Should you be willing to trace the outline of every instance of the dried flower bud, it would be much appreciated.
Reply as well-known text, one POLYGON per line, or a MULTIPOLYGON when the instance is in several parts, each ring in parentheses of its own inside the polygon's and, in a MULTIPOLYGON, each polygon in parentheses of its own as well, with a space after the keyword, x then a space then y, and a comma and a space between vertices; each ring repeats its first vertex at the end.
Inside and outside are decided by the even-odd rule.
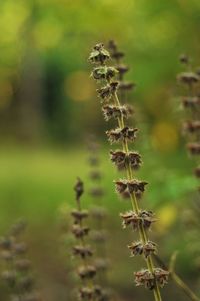
POLYGON ((93 253, 90 246, 88 245, 89 246, 76 245, 78 246, 74 246, 73 249, 73 255, 82 257, 83 258, 90 257, 94 254, 93 253))
POLYGON ((79 298, 82 300, 92 300, 94 295, 94 291, 93 288, 88 287, 84 287, 80 289, 79 292, 79 298))
POLYGON ((117 166, 119 170, 125 169, 128 164, 129 164, 132 169, 137 170, 140 166, 142 162, 140 154, 139 154, 136 152, 129 152, 127 156, 126 153, 122 151, 110 151, 111 157, 111 161, 117 166))
POLYGON ((76 194, 76 199, 79 200, 84 191, 83 182, 79 179, 81 178, 77 178, 77 181, 75 187, 74 185, 74 190, 76 194))
POLYGON ((191 155, 199 155, 200 153, 200 143, 195 143, 196 142, 192 143, 188 143, 187 145, 187 148, 189 151, 191 155))
POLYGON ((93 208, 92 208, 90 212, 91 212, 91 216, 96 219, 99 220, 101 220, 105 218, 106 214, 107 214, 105 209, 101 207, 95 207, 93 208))
POLYGON ((98 96, 103 100, 103 101, 108 100, 112 97, 117 90, 119 83, 116 81, 114 81, 109 84, 99 89, 97 89, 98 96))
POLYGON ((194 173, 197 178, 200 178, 200 166, 199 166, 195 168, 194 173))
POLYGON ((151 224, 156 221, 156 220, 152 211, 148 211, 144 210, 142 211, 140 211, 138 215, 135 211, 129 211, 123 214, 123 213, 120 214, 120 218, 121 217, 123 221, 122 224, 123 228, 125 228, 130 225, 132 226, 133 230, 138 230, 139 225, 141 225, 145 228, 150 228, 151 224))
POLYGON ((119 85, 119 90, 129 91, 130 90, 134 89, 136 86, 136 84, 132 82, 124 81, 122 82, 120 82, 119 85))
POLYGON ((89 57, 90 62, 93 63, 97 64, 101 64, 101 65, 105 63, 105 61, 109 59, 110 57, 109 52, 105 49, 103 44, 100 43, 100 44, 95 45, 92 52, 91 53, 89 57))
POLYGON ((106 231, 104 230, 99 231, 97 230, 92 230, 91 233, 90 237, 92 241, 95 241, 95 243, 101 243, 101 244, 105 242, 107 237, 106 231))
POLYGON ((155 280, 154 276, 149 270, 145 269, 134 273, 135 277, 135 282, 137 287, 138 286, 144 285, 145 287, 146 288, 151 290, 155 288, 155 280))
POLYGON ((88 228, 90 227, 81 227, 80 225, 76 224, 74 226, 73 224, 72 231, 72 232, 77 239, 80 238, 84 237, 84 236, 88 235, 90 229, 88 228))
POLYGON ((184 108, 189 108, 194 109, 200 105, 200 97, 183 97, 182 99, 182 103, 184 108))
POLYGON ((160 268, 155 268, 154 271, 155 278, 160 287, 164 287, 164 285, 168 283, 169 273, 169 272, 160 268))
POLYGON ((123 129, 119 128, 117 128, 113 130, 106 131, 106 133, 111 144, 117 142, 119 142, 126 139, 129 141, 134 141, 136 138, 136 133, 139 131, 137 130, 139 129, 135 128, 124 127, 123 129))
POLYGON ((138 242, 134 242, 130 245, 128 247, 131 251, 132 256, 144 254, 144 255, 146 259, 149 255, 154 254, 157 252, 156 244, 154 242, 148 241, 146 244, 142 245, 144 244, 140 241, 138 242))
POLYGON ((129 107, 125 105, 121 106, 110 105, 106 105, 102 107, 102 110, 105 120, 108 121, 112 118, 116 119, 122 117, 127 119, 132 113, 129 107))
POLYGON ((79 210, 73 210, 71 213, 71 214, 74 219, 74 223, 81 223, 79 222, 83 220, 83 219, 88 217, 88 211, 86 210, 77 211, 79 210))
POLYGON ((186 54, 182 54, 181 56, 180 54, 179 60, 182 64, 186 64, 186 66, 189 62, 190 61, 188 56, 186 54))
POLYGON ((198 120, 194 120, 196 121, 188 121, 183 124, 183 130, 190 133, 193 133, 200 130, 200 121, 198 120))
POLYGON ((2 276, 1 274, 3 280, 6 281, 7 284, 11 287, 13 287, 14 286, 16 282, 17 276, 15 271, 6 271, 2 272, 2 276))
POLYGON ((94 277, 96 274, 96 268, 94 266, 88 265, 86 266, 81 266, 78 270, 78 274, 81 279, 91 278, 95 278, 94 277))
POLYGON ((124 180, 115 181, 116 191, 120 194, 126 192, 124 191, 128 191, 131 195, 131 193, 136 193, 141 192, 142 194, 145 190, 145 187, 148 183, 144 181, 140 181, 135 179, 133 180, 128 180, 124 179, 124 180))
POLYGON ((128 66, 127 66, 123 64, 119 64, 121 65, 117 65, 116 68, 118 71, 121 77, 122 75, 123 77, 124 73, 125 73, 129 70, 128 66))
POLYGON ((95 187, 93 188, 89 191, 89 194, 94 197, 102 197, 104 193, 103 189, 99 187, 95 187))
POLYGON ((95 180, 100 180, 102 177, 101 173, 98 171, 94 170, 90 172, 89 176, 92 180, 97 181, 95 180))
POLYGON ((108 81, 114 77, 115 77, 115 75, 119 72, 113 67, 104 66, 100 66, 95 68, 94 68, 91 75, 92 75, 95 80, 108 80, 108 81))
POLYGON ((178 80, 179 81, 185 84, 190 85, 198 82, 199 81, 199 77, 196 73, 192 72, 183 72, 179 74, 177 78, 178 80))
POLYGON ((16 270, 20 271, 24 271, 22 272, 29 270, 31 265, 31 262, 27 259, 19 259, 15 261, 15 266, 16 270))
POLYGON ((14 243, 13 246, 13 250, 14 254, 18 254, 17 255, 26 253, 27 251, 27 247, 26 243, 22 242, 18 243, 14 243))
POLYGON ((99 159, 95 156, 90 156, 88 160, 89 160, 89 164, 92 166, 98 166, 99 164, 99 159))

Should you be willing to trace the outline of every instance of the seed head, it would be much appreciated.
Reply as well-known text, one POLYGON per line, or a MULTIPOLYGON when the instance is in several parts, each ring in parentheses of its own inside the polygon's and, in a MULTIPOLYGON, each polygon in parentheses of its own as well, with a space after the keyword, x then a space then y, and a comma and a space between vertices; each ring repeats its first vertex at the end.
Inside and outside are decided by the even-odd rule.
POLYGON ((74 189, 76 194, 76 200, 80 201, 79 200, 84 191, 84 189, 83 182, 79 179, 81 178, 77 178, 77 181, 75 187, 74 185, 74 189))
POLYGON ((105 49, 103 44, 101 42, 100 44, 96 44, 93 49, 89 57, 89 61, 92 63, 96 64, 100 64, 103 65, 107 59, 108 60, 110 57, 109 52, 105 49))
POLYGON ((136 138, 136 134, 138 131, 138 129, 136 128, 131 128, 127 126, 122 129, 121 128, 117 128, 113 130, 106 131, 106 133, 111 144, 114 143, 120 142, 126 139, 131 142, 133 142, 136 138))

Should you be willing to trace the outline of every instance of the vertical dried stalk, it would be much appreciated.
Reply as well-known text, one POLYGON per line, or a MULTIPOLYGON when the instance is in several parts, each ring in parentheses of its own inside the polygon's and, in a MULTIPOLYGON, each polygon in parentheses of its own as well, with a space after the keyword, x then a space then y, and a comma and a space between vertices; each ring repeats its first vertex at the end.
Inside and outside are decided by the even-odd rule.
POLYGON ((35 289, 34 282, 31 271, 31 262, 27 259, 26 255, 27 251, 27 247, 26 243, 20 241, 19 237, 25 229, 25 223, 20 221, 12 226, 9 235, 1 238, 0 243, 1 256, 4 260, 6 264, 6 270, 2 272, 2 277, 10 288, 11 296, 13 301, 41 301, 39 294, 35 289))
POLYGON ((82 286, 79 290, 79 299, 86 301, 100 301, 104 293, 100 286, 95 285, 94 278, 97 272, 95 266, 91 262, 90 258, 93 256, 93 252, 91 248, 87 243, 86 238, 89 232, 89 227, 85 226, 83 222, 88 216, 88 211, 82 210, 81 205, 81 197, 84 191, 83 183, 79 178, 74 188, 76 195, 76 199, 77 209, 72 211, 72 216, 74 219, 74 223, 72 228, 72 232, 79 243, 73 247, 73 254, 81 259, 81 264, 78 269, 78 274, 82 282, 82 286))
MULTIPOLYGON (((117 120, 118 126, 116 129, 107 131, 108 140, 112 143, 120 142, 122 145, 122 150, 111 151, 111 159, 118 168, 126 170, 126 179, 121 179, 115 182, 117 192, 121 195, 129 195, 133 209, 121 215, 124 228, 130 225, 134 231, 138 231, 139 233, 140 241, 133 242, 129 247, 133 255, 143 255, 147 265, 147 268, 135 273, 135 279, 136 285, 143 285, 147 288, 153 291, 155 300, 160 301, 162 300, 159 287, 163 287, 165 283, 167 283, 169 273, 160 268, 155 268, 153 263, 152 254, 156 252, 156 244, 150 241, 148 237, 148 230, 155 219, 153 212, 140 209, 137 196, 143 193, 147 182, 138 180, 133 177, 133 171, 139 167, 141 162, 141 156, 136 152, 129 151, 129 143, 135 141, 138 129, 129 127, 125 124, 125 119, 127 119, 131 113, 128 106, 120 103, 117 92, 119 87, 119 83, 113 79, 118 74, 118 70, 111 66, 107 66, 106 62, 110 57, 109 53, 102 44, 97 44, 91 53, 89 59, 92 63, 96 65, 92 71, 92 75, 94 79, 105 83, 105 86, 98 89, 98 93, 103 103, 102 109, 106 120, 113 118, 117 120)), ((117 52, 118 58, 121 57, 121 53, 117 52)))

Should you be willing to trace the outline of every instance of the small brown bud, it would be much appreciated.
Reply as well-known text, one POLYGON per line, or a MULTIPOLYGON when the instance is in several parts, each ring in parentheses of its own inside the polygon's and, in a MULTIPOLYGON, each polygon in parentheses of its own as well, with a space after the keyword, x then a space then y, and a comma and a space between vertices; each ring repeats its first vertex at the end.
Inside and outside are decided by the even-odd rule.
POLYGON ((164 287, 164 285, 168 283, 169 273, 169 272, 160 268, 155 268, 154 271, 155 278, 160 287, 164 287))
POLYGON ((136 134, 138 131, 138 129, 136 128, 124 127, 123 129, 119 128, 117 128, 113 130, 106 131, 106 133, 111 144, 114 143, 122 141, 126 139, 131 142, 135 140, 136 138, 136 134))
POLYGON ((184 72, 180 73, 177 77, 178 81, 180 81, 182 83, 189 85, 196 83, 199 81, 199 77, 196 73, 192 72, 184 72))
POLYGON ((200 143, 193 142, 195 143, 189 143, 187 144, 187 148, 191 155, 199 155, 200 153, 200 143))
POLYGON ((79 179, 81 178, 77 178, 77 181, 75 187, 74 185, 74 190, 76 194, 76 199, 79 200, 84 191, 84 189, 83 182, 79 179))
POLYGON ((88 228, 90 227, 81 227, 80 225, 76 224, 74 224, 72 228, 72 232, 77 239, 80 238, 84 237, 84 236, 88 235, 90 229, 88 228))
POLYGON ((81 266, 78 270, 78 274, 81 279, 85 279, 94 278, 94 277, 96 274, 96 269, 95 267, 91 265, 86 265, 88 266, 81 266))

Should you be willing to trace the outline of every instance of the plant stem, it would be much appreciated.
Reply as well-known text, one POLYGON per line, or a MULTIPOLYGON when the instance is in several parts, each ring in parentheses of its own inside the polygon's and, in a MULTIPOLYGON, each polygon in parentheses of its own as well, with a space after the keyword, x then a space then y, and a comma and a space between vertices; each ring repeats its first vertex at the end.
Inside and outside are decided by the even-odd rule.
MULTIPOLYGON (((131 192, 133 193, 130 193, 131 201, 133 210, 138 214, 140 210, 137 199, 135 193, 131 192)), ((145 244, 149 241, 148 240, 147 234, 142 224, 139 224, 139 234, 143 244, 145 244)), ((155 281, 155 288, 153 289, 154 295, 155 300, 158 301, 162 301, 162 300, 159 287, 158 286, 157 281, 155 281)), ((151 255, 149 255, 146 260, 147 266, 150 272, 153 274, 154 270, 154 264, 151 255)), ((133 178, 133 174, 132 169, 129 163, 129 161, 126 165, 126 169, 128 180, 132 180, 133 178)), ((126 139, 124 139, 123 143, 122 141, 123 149, 126 153, 128 156, 129 150, 128 144, 126 139)), ((125 125, 123 116, 122 116, 118 118, 118 124, 121 129, 123 129, 125 125)), ((120 106, 120 102, 116 91, 114 94, 114 101, 115 105, 119 107, 120 106)))

